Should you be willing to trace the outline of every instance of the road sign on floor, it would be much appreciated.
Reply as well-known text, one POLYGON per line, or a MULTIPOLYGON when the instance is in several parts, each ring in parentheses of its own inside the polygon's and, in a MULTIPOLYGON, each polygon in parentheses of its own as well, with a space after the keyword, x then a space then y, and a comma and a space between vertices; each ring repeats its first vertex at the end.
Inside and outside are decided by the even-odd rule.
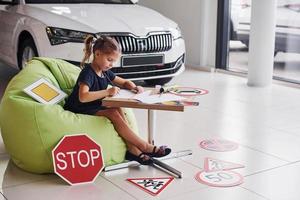
POLYGON ((204 161, 204 169, 206 172, 213 171, 229 170, 234 169, 246 167, 240 164, 230 162, 217 159, 206 157, 204 161))
POLYGON ((210 171, 212 172, 201 171, 196 174, 195 179, 199 182, 210 186, 219 187, 230 187, 239 185, 243 183, 243 176, 236 172, 232 171, 222 170, 224 171, 210 171))
POLYGON ((154 196, 157 195, 166 188, 167 184, 168 186, 174 178, 172 177, 166 177, 162 178, 131 178, 126 180, 137 186, 146 192, 154 196))
POLYGON ((205 139, 207 140, 202 140, 199 145, 204 149, 208 150, 221 152, 230 151, 236 150, 238 148, 238 144, 237 143, 222 139, 205 139))
POLYGON ((104 167, 104 163, 102 155, 101 147, 95 141, 85 134, 79 135, 70 135, 64 136, 52 151, 53 162, 54 168, 55 173, 65 180, 67 182, 72 185, 86 183, 90 183, 94 181, 100 173, 104 167))

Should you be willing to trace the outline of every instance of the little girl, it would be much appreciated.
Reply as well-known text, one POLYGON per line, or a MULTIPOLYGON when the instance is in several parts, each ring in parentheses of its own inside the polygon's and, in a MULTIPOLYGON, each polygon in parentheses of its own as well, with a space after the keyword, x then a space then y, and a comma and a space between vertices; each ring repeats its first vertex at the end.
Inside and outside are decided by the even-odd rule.
POLYGON ((150 144, 141 139, 132 131, 128 125, 123 112, 120 108, 110 108, 102 106, 102 99, 109 96, 113 96, 119 92, 120 88, 136 91, 138 93, 143 92, 143 88, 140 86, 136 86, 132 81, 124 79, 115 75, 110 69, 112 68, 114 62, 118 60, 121 54, 121 49, 116 40, 110 37, 102 36, 95 40, 94 36, 88 36, 85 41, 85 54, 81 64, 82 71, 80 73, 75 86, 71 94, 68 98, 64 107, 67 110, 77 113, 108 117, 107 118, 113 123, 115 129, 125 142, 127 146, 127 150, 124 159, 137 161, 145 166, 153 163, 151 157, 162 157, 168 155, 171 151, 171 149, 164 146, 157 147, 150 144), (92 63, 84 65, 89 58, 93 53, 93 58, 92 63), (108 84, 112 84, 112 88, 107 88, 108 84))

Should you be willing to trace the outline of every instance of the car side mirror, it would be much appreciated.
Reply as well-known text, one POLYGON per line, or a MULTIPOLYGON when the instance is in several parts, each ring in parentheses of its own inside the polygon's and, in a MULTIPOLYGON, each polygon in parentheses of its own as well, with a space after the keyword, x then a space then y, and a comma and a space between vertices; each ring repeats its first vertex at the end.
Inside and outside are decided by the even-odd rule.
POLYGON ((137 4, 139 0, 132 0, 130 1, 134 4, 137 4))

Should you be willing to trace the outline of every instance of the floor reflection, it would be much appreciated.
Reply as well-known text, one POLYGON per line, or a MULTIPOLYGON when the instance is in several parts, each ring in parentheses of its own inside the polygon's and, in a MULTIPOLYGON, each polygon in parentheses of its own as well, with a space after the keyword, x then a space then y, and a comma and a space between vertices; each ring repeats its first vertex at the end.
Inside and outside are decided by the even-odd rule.
MULTIPOLYGON (((299 54, 295 53, 289 53, 279 52, 275 55, 274 60, 274 71, 273 75, 282 78, 294 80, 300 82, 300 58, 299 54)), ((230 41, 229 65, 229 70, 236 71, 247 72, 248 68, 248 49, 245 45, 238 41, 230 41)))

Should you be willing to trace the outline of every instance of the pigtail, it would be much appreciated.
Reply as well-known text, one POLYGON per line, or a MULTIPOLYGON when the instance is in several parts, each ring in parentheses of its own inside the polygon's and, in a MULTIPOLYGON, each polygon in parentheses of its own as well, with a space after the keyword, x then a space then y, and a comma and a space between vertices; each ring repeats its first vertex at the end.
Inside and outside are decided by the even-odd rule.
POLYGON ((93 45, 94 36, 90 35, 88 35, 85 40, 84 43, 85 46, 84 51, 84 56, 81 62, 80 67, 82 69, 83 69, 86 61, 89 60, 90 57, 92 53, 92 49, 93 45))
POLYGON ((101 52, 109 54, 115 51, 121 53, 121 47, 120 45, 114 38, 102 35, 103 36, 98 36, 97 40, 94 36, 90 35, 88 35, 85 40, 84 43, 85 46, 84 51, 84 56, 80 64, 80 68, 83 69, 85 65, 85 62, 90 59, 91 55, 97 50, 100 50, 101 52))

